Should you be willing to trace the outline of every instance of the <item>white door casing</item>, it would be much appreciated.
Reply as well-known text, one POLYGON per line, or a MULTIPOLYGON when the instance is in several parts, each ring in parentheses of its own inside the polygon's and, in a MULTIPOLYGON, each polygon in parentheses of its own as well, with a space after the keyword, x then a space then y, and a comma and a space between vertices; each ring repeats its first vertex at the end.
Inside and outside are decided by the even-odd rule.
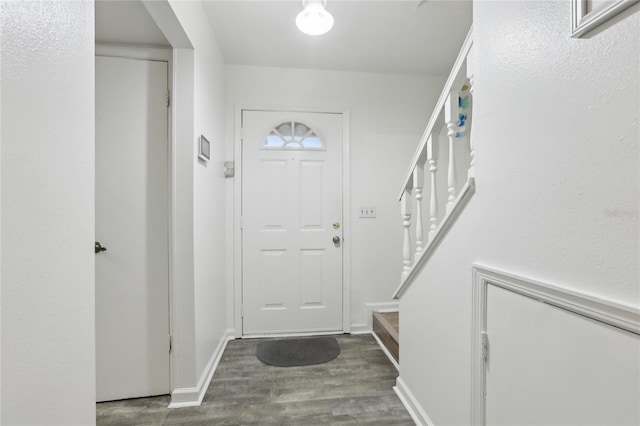
POLYGON ((98 401, 165 394, 170 392, 169 337, 169 289, 168 264, 169 260, 168 123, 167 97, 168 63, 164 62, 97 56, 96 61, 96 241, 100 241, 108 250, 96 255, 96 375, 98 401))
MULTIPOLYGON (((343 331, 343 212, 342 204, 343 174, 343 119, 342 114, 244 110, 242 114, 242 296, 243 309, 242 328, 243 335, 322 332, 343 331), (316 132, 322 145, 315 138, 310 147, 280 146, 264 146, 267 137, 273 129, 284 130, 292 122, 295 129, 303 129, 298 134, 316 132), (337 237, 341 240, 334 244, 333 237, 337 237)), ((273 132, 273 140, 282 142, 273 132)))

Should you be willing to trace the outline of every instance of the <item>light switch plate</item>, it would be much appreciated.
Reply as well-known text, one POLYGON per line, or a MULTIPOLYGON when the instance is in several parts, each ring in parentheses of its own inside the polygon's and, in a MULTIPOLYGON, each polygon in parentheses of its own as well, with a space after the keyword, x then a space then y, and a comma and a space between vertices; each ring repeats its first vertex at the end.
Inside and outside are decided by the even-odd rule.
POLYGON ((360 206, 359 209, 359 218, 375 218, 376 216, 376 206, 368 205, 364 205, 366 206, 360 206))

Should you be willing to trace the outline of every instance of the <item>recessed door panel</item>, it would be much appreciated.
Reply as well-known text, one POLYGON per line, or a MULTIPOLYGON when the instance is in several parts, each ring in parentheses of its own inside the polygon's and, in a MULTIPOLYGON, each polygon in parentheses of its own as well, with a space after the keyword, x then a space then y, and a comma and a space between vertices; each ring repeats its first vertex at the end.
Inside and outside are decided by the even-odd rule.
POLYGON ((301 307, 324 307, 323 299, 324 283, 324 272, 325 250, 302 250, 300 263, 301 267, 300 283, 301 307))
POLYGON ((323 208, 323 186, 325 178, 324 173, 324 163, 317 161, 300 161, 300 226, 304 229, 317 229, 322 228, 323 208))
POLYGON ((286 186, 287 162, 282 160, 263 160, 261 163, 261 180, 262 190, 260 196, 262 200, 262 206, 263 228, 268 229, 283 228, 286 220, 285 214, 286 198, 286 186))
POLYGON ((285 257, 286 252, 283 250, 266 250, 262 252, 261 273, 262 302, 264 308, 283 307, 283 285, 284 279, 285 257))

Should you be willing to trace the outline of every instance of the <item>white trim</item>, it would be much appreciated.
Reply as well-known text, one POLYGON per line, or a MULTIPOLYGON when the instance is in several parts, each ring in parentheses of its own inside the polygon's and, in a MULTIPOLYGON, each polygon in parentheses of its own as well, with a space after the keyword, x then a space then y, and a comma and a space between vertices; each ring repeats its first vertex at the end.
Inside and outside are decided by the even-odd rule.
POLYGON ((399 300, 393 300, 395 301, 383 302, 365 303, 365 307, 366 311, 365 316, 367 322, 367 326, 369 330, 373 331, 373 312, 375 311, 384 313, 393 312, 399 312, 399 300))
POLYGON ((242 181, 243 171, 242 148, 242 110, 244 109, 235 104, 234 117, 234 152, 235 174, 233 185, 234 208, 233 209, 233 233, 234 247, 233 268, 234 272, 233 276, 234 312, 234 318, 235 338, 241 338, 243 333, 242 310, 242 208, 242 181))
POLYGON ((341 331, 312 331, 308 332, 287 332, 268 334, 249 334, 241 336, 244 339, 250 339, 273 338, 303 337, 325 336, 336 335, 340 335, 345 334, 341 331))
POLYGON ((372 331, 371 327, 366 324, 352 324, 350 328, 351 328, 351 330, 349 334, 356 335, 366 334, 370 334, 373 332, 372 331))
POLYGON ((547 284, 513 274, 504 273, 497 270, 481 266, 474 266, 473 268, 476 285, 487 283, 518 293, 537 300, 628 331, 640 335, 640 306, 627 305, 616 301, 554 285, 547 284))
MULTIPOLYGON (((180 377, 185 375, 190 382, 190 371, 196 370, 194 365, 188 365, 194 358, 195 343, 193 335, 193 317, 189 318, 189 312, 193 307, 194 282, 193 277, 193 172, 192 155, 188 153, 189 160, 185 161, 185 151, 177 149, 184 141, 193 141, 194 125, 193 97, 194 87, 194 49, 178 18, 167 0, 142 0, 142 3, 171 46, 169 48, 149 49, 148 59, 157 60, 165 57, 165 52, 169 53, 168 61, 170 70, 169 86, 171 98, 169 110, 170 181, 169 185, 171 205, 169 221, 169 320, 170 333, 173 339, 172 351, 170 353, 170 372, 171 388, 175 389, 180 377), (188 176, 181 176, 186 172, 188 176)), ((138 46, 127 46, 125 50, 131 54, 139 50, 138 46)), ((105 46, 103 53, 109 54, 113 47, 105 46)))
MULTIPOLYGON (((234 116, 234 158, 235 164, 233 229, 234 237, 234 276, 233 280, 234 288, 234 318, 235 334, 237 338, 250 336, 243 335, 242 312, 242 193, 243 166, 242 157, 242 111, 299 112, 335 114, 342 115, 343 139, 343 186, 342 190, 343 256, 343 283, 342 332, 351 333, 351 205, 350 120, 350 112, 348 108, 343 109, 321 108, 304 108, 252 107, 236 104, 234 116)), ((335 334, 337 331, 332 331, 327 334, 335 334)), ((322 334, 317 332, 312 335, 322 334)), ((250 337, 257 337, 257 334, 250 337)))
POLYGON ((636 4, 639 4, 638 0, 616 0, 602 6, 591 12, 586 12, 587 0, 571 0, 571 37, 578 38, 599 26, 624 10, 636 4))
POLYGON ((632 306, 581 292, 498 271, 484 266, 474 265, 472 269, 473 273, 472 304, 472 387, 471 391, 472 411, 471 424, 480 426, 486 424, 486 403, 484 395, 486 387, 486 373, 485 364, 482 354, 482 344, 481 333, 487 332, 487 289, 489 284, 508 290, 539 301, 631 332, 640 335, 640 306, 632 306))
MULTIPOLYGON (((95 56, 116 57, 137 60, 160 61, 167 62, 171 62, 172 56, 172 48, 170 47, 163 48, 128 45, 113 44, 105 43, 99 43, 95 45, 95 56)), ((171 81, 171 74, 169 74, 169 81, 171 81)))
POLYGON ((384 344, 376 334, 372 332, 369 332, 376 341, 389 360, 394 366, 398 372, 400 368, 398 363, 392 355, 388 350, 384 344))
POLYGON ((351 150, 350 141, 350 110, 347 109, 342 112, 343 122, 343 180, 342 197, 343 207, 342 211, 343 233, 343 303, 342 320, 344 333, 351 333, 351 231, 351 167, 350 154, 351 150))
POLYGON ((416 277, 418 272, 424 264, 429 259, 440 243, 444 238, 469 201, 471 197, 475 192, 475 178, 469 177, 467 181, 460 191, 449 212, 448 211, 439 224, 432 239, 430 240, 418 259, 416 259, 407 275, 402 280, 400 285, 395 291, 393 295, 393 299, 398 299, 406 290, 416 277))
POLYGON ((424 410, 420 405, 415 397, 401 377, 396 378, 396 386, 392 387, 416 424, 420 426, 433 426, 434 424, 424 410))
POLYGON ((178 408, 200 406, 206 392, 223 354, 228 342, 233 339, 235 333, 233 329, 227 329, 223 335, 217 347, 214 351, 201 376, 196 387, 186 388, 178 388, 173 390, 171 394, 171 401, 168 408, 178 408))
POLYGON ((466 62, 469 52, 473 44, 473 27, 471 27, 464 41, 460 51, 454 64, 439 98, 435 106, 430 119, 421 138, 417 148, 402 181, 402 185, 397 198, 400 201, 407 187, 407 182, 412 182, 413 172, 422 156, 425 151, 428 140, 435 127, 442 110, 455 82, 462 67, 466 62))

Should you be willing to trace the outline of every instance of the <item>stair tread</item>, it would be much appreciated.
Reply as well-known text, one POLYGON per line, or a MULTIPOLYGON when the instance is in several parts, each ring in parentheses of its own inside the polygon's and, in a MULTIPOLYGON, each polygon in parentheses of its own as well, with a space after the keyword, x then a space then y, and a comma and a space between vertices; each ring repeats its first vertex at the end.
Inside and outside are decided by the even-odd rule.
POLYGON ((384 330, 388 333, 390 338, 394 340, 395 342, 399 342, 399 312, 373 312, 374 321, 377 321, 384 330))

